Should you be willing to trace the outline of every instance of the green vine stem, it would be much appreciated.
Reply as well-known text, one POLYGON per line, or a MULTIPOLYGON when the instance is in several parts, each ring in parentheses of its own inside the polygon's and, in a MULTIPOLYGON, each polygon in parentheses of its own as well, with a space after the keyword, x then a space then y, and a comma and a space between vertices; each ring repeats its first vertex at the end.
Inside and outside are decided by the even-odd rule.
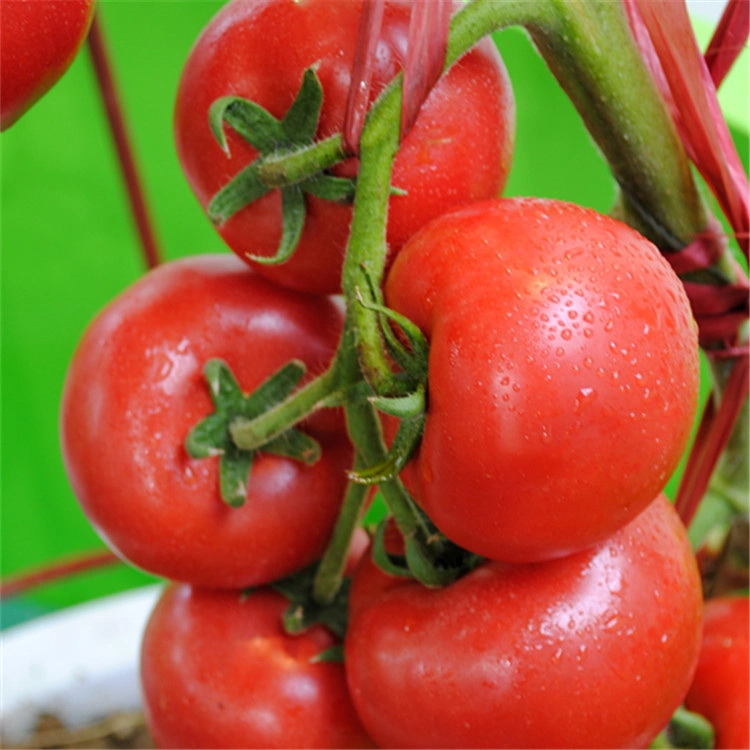
POLYGON ((321 605, 326 605, 333 602, 340 588, 353 536, 362 518, 369 489, 365 486, 350 482, 347 489, 339 516, 330 541, 316 571, 313 587, 313 596, 316 602, 321 605))

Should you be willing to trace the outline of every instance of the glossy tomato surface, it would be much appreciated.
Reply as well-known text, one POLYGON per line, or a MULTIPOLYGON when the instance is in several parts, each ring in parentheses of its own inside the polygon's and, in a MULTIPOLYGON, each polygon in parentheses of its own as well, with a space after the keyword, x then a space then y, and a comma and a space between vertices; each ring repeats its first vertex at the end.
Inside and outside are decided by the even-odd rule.
POLYGON ((54 85, 71 64, 86 36, 92 19, 95 4, 94 0, 3 0, 0 15, 0 129, 5 130, 54 85))
POLYGON ((416 323, 430 340, 427 420, 419 452, 405 476, 418 502, 445 535, 467 549, 493 559, 521 562, 551 558, 582 549, 606 537, 638 514, 664 487, 686 446, 697 405, 699 368, 696 328, 682 284, 655 247, 623 223, 571 204, 539 199, 500 199, 465 208, 433 221, 401 250, 386 281, 386 303, 416 323))
POLYGON ((231 254, 221 255, 191 257, 163 265, 140 279, 106 307, 89 326, 76 351, 68 373, 62 402, 61 435, 64 462, 76 497, 96 529, 117 552, 137 566, 162 577, 213 587, 245 587, 282 577, 314 561, 325 547, 342 498, 352 453, 340 416, 333 411, 311 419, 304 429, 320 443, 323 457, 310 467, 290 458, 258 452, 251 470, 245 505, 236 509, 223 503, 219 492, 218 457, 191 459, 183 446, 191 428, 214 410, 203 368, 209 358, 225 359, 243 391, 249 393, 290 359, 300 359, 308 365, 308 377, 323 372, 335 350, 342 325, 340 309, 329 299, 298 294, 260 278, 231 254))
MULTIPOLYGON (((175 132, 178 155, 190 185, 204 209, 218 190, 258 155, 256 151, 226 126, 231 158, 227 158, 211 133, 208 122, 208 108, 217 98, 233 94, 256 102, 279 119, 287 112, 300 86, 304 70, 315 64, 323 89, 323 102, 317 137, 322 139, 342 131, 363 0, 237 0, 228 3, 208 25, 193 48, 183 70, 176 102, 175 132)), ((491 40, 487 39, 460 59, 432 90, 413 128, 404 141, 394 163, 392 183, 407 194, 390 198, 387 240, 392 250, 398 249, 419 227, 452 207, 498 195, 504 187, 510 165, 515 117, 514 103, 507 72, 491 40)), ((259 266, 258 271, 285 285, 306 291, 330 293, 340 290, 340 274, 352 215, 351 208, 307 196, 307 220, 294 258, 281 266, 259 266)), ((243 259, 248 254, 274 256, 281 237, 281 197, 276 190, 242 210, 219 228, 224 241, 243 259)), ((372 100, 403 67, 411 2, 388 0, 372 80, 372 100)), ((345 164, 345 174, 351 175, 353 165, 345 164)))
POLYGON ((409 579, 389 577, 366 556, 352 583, 349 627, 345 642, 346 668, 353 702, 367 730, 380 747, 522 747, 563 748, 646 747, 669 720, 687 692, 699 652, 702 610, 700 577, 683 527, 669 502, 662 495, 630 524, 591 550, 548 562, 521 565, 487 562, 444 589, 430 590, 409 579))
POLYGON ((705 604, 703 641, 694 681, 684 703, 688 708, 705 716, 714 726, 716 748, 727 749, 750 748, 750 600, 746 596, 724 596, 708 600, 705 604))
POLYGON ((142 643, 141 672, 146 722, 158 748, 356 748, 373 746, 356 716, 349 697, 342 664, 317 658, 336 644, 334 637, 319 625, 298 636, 286 635, 280 624, 288 600, 268 589, 259 589, 247 594, 198 590, 185 585, 167 587, 149 620, 142 643))

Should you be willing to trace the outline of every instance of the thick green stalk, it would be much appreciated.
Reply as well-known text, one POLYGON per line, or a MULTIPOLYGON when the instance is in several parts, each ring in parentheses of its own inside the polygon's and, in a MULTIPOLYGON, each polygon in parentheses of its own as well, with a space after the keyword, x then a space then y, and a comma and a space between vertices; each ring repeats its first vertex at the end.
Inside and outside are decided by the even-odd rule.
POLYGON ((333 602, 340 588, 353 536, 361 520, 369 488, 365 486, 350 482, 347 489, 339 516, 330 541, 316 571, 313 590, 313 596, 317 603, 323 605, 333 602))

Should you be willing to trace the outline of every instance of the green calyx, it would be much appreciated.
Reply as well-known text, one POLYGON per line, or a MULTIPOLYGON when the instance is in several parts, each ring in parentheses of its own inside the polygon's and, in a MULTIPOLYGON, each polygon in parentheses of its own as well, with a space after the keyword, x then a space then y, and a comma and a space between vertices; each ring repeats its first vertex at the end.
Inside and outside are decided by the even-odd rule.
MULTIPOLYGON (((256 449, 248 450, 239 446, 233 437, 233 428, 238 424, 261 415, 285 399, 297 385, 305 372, 305 366, 299 361, 290 362, 265 381, 251 395, 244 394, 225 362, 216 358, 207 362, 204 371, 216 411, 198 423, 187 436, 185 446, 189 455, 194 458, 219 457, 220 496, 231 507, 240 507, 245 503, 256 449)), ((293 458, 310 466, 320 458, 321 448, 315 440, 298 429, 290 428, 260 447, 263 452, 293 458)))
POLYGON ((404 549, 402 554, 395 554, 387 550, 385 544, 385 531, 389 521, 388 517, 381 522, 374 535, 372 543, 372 558, 376 565, 389 575, 415 579, 425 586, 435 588, 447 586, 473 570, 485 559, 460 547, 443 536, 422 511, 418 510, 424 523, 431 529, 430 537, 431 545, 425 545, 414 535, 404 536, 404 549))
POLYGON ((249 256, 253 261, 266 264, 278 264, 287 260, 297 247, 305 221, 305 193, 339 203, 350 203, 354 196, 354 180, 332 176, 324 171, 346 158, 339 134, 318 143, 314 142, 322 104, 323 90, 313 67, 305 71, 299 93, 282 120, 278 120, 256 103, 234 96, 223 97, 214 102, 209 111, 209 125, 221 148, 229 155, 229 148, 224 130, 225 122, 260 153, 253 162, 242 170, 213 197, 207 208, 208 216, 214 224, 221 225, 243 208, 277 188, 281 190, 282 204, 282 239, 274 257, 249 256))
MULTIPOLYGON (((286 632, 291 635, 299 634, 316 624, 323 625, 340 638, 345 635, 348 618, 348 609, 349 579, 345 578, 341 581, 335 595, 330 601, 322 603, 314 597, 314 584, 318 566, 315 564, 276 582, 269 584, 271 588, 289 600, 289 605, 283 617, 283 625, 286 632)), ((317 660, 331 660, 332 655, 323 653, 317 660)))
POLYGON ((650 746, 651 750, 690 748, 694 750, 709 750, 714 747, 715 732, 711 723, 699 714, 691 712, 681 705, 675 712, 669 724, 655 739, 650 746))

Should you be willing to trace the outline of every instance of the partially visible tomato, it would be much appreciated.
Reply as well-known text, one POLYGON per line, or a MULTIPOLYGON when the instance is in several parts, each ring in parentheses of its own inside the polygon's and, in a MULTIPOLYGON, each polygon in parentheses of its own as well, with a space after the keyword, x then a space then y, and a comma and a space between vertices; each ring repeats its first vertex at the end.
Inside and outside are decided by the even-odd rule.
POLYGON ((386 281, 386 303, 418 325, 430 341, 427 418, 423 438, 413 463, 404 475, 417 501, 446 536, 467 549, 490 558, 514 562, 537 561, 567 554, 598 542, 635 517, 664 487, 686 447, 697 406, 699 371, 697 331, 682 283, 653 245, 625 224, 575 205, 543 199, 499 199, 467 207, 434 220, 401 250, 386 281))
POLYGON ((3 0, 0 12, 0 131, 8 128, 30 107, 57 82, 73 61, 86 36, 93 17, 95 0, 3 0))
MULTIPOLYGON (((342 130, 363 0, 237 0, 228 3, 207 26, 192 49, 183 71, 176 102, 175 131, 178 156, 191 187, 204 209, 215 193, 257 156, 257 152, 227 126, 226 130, 232 158, 227 159, 209 130, 208 111, 214 100, 231 94, 252 100, 280 119, 286 114, 301 84, 304 70, 314 64, 323 88, 323 102, 317 137, 323 139, 342 130)), ((414 126, 402 144, 394 165, 392 184, 407 193, 390 198, 387 240, 393 252, 427 221, 458 205, 498 195, 503 190, 510 166, 515 120, 514 102, 507 72, 491 40, 487 39, 461 58, 431 91, 414 126)), ((285 285, 305 291, 331 293, 339 291, 341 270, 352 214, 351 208, 308 196, 306 225, 294 256, 282 266, 258 266, 259 272, 285 285)), ((244 260, 247 254, 274 256, 281 237, 281 199, 278 189, 240 211, 219 229, 224 241, 244 260)), ((404 65, 411 0, 388 0, 372 81, 373 100, 404 65)), ((351 163, 345 163, 344 173, 356 171, 351 163)))
POLYGON ((732 750, 750 747, 750 600, 747 595, 722 597, 708 600, 705 605, 703 641, 695 677, 685 701, 687 708, 706 717, 714 725, 716 748, 732 750))
POLYGON ((325 549, 345 491, 352 450, 340 414, 327 410, 312 417, 303 428, 322 445, 322 457, 313 465, 259 451, 253 463, 243 508, 228 507, 219 493, 219 458, 192 459, 183 446, 190 429, 214 410, 203 368, 210 358, 225 359, 245 394, 252 391, 290 359, 300 359, 308 365, 308 378, 325 370, 334 352, 342 329, 342 311, 331 299, 306 296, 277 286, 253 273, 232 254, 191 257, 165 264, 138 280, 100 313, 85 332, 68 371, 62 404, 61 439, 64 462, 75 494, 88 518, 112 548, 132 563, 159 576, 210 587, 241 587, 266 583, 312 563, 325 549))
POLYGON ((320 625, 295 636, 286 635, 281 626, 281 617, 288 604, 285 598, 269 589, 259 589, 247 594, 198 590, 185 585, 167 587, 150 618, 142 642, 141 665, 145 720, 158 748, 360 748, 373 746, 351 705, 342 664, 318 658, 337 644, 335 637, 320 625))
POLYGON ((366 729, 380 747, 529 747, 560 748, 647 747, 682 701, 690 685, 700 645, 702 601, 699 574, 684 528, 670 503, 662 495, 631 523, 591 550, 543 563, 521 565, 487 562, 446 588, 433 591, 409 579, 393 577, 375 569, 370 556, 365 557, 351 585, 350 622, 345 641, 345 663, 352 699, 366 729))

